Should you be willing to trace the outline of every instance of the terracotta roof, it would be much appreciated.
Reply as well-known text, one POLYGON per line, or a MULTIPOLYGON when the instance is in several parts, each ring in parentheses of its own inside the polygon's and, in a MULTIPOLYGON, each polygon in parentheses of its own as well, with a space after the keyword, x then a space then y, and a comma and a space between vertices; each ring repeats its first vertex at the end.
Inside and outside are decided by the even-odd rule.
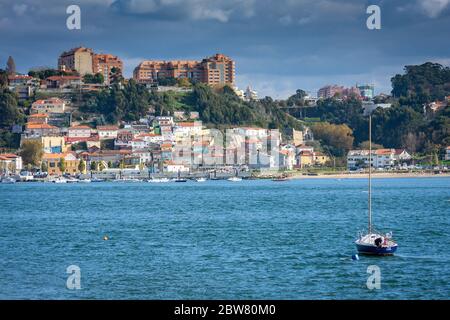
POLYGON ((44 123, 43 124, 35 123, 27 123, 26 126, 27 129, 58 129, 57 127, 44 123))
POLYGON ((0 157, 4 158, 5 160, 8 159, 14 158, 18 158, 19 156, 15 154, 0 154, 0 157))
POLYGON ((41 99, 37 100, 32 104, 41 104, 58 103, 64 103, 64 100, 63 100, 59 98, 53 97, 51 98, 45 99, 41 99))
POLYGON ((48 114, 44 114, 46 113, 42 114, 33 114, 28 117, 30 118, 44 118, 48 117, 48 114))

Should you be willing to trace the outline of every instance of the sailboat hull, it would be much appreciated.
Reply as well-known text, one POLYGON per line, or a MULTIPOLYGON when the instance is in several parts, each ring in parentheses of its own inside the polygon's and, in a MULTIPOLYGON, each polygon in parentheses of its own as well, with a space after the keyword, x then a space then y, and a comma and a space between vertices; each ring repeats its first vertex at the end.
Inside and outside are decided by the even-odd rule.
POLYGON ((362 254, 371 255, 379 255, 381 256, 392 255, 396 252, 397 248, 397 245, 388 247, 389 246, 386 246, 378 247, 374 245, 358 244, 357 242, 356 246, 358 251, 358 253, 362 254))

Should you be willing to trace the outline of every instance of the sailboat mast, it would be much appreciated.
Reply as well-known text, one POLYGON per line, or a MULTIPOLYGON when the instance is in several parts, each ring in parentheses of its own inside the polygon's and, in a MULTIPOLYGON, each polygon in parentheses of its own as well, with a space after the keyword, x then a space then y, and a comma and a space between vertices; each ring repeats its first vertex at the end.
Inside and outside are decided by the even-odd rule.
POLYGON ((368 217, 369 215, 368 224, 368 233, 371 234, 372 232, 372 224, 371 205, 371 181, 372 161, 372 135, 371 137, 372 126, 371 122, 372 122, 371 118, 371 114, 369 114, 369 174, 368 195, 368 217))

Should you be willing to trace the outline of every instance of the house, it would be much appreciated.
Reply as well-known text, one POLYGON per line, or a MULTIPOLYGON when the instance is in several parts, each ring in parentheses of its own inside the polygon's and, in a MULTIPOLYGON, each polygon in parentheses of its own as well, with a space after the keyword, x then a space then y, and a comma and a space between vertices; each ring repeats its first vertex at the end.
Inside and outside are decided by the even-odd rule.
POLYGON ((445 151, 444 161, 445 160, 450 160, 450 146, 448 146, 445 151))
POLYGON ((152 161, 152 152, 146 149, 141 149, 139 150, 133 150, 131 154, 139 159, 139 164, 150 164, 152 161))
POLYGON ((320 152, 314 152, 314 164, 317 165, 323 166, 327 164, 326 163, 330 161, 330 158, 326 155, 320 152))
POLYGON ((119 128, 117 126, 111 125, 107 125, 105 126, 97 126, 97 130, 100 140, 107 139, 116 139, 117 137, 118 132, 119 128))
POLYGON ((64 113, 66 108, 66 101, 62 100, 63 99, 52 97, 54 98, 45 99, 41 99, 34 102, 31 106, 31 114, 38 114, 59 113, 64 113))
POLYGON ((398 163, 403 163, 408 161, 412 159, 412 156, 404 149, 395 149, 394 152, 394 160, 398 163))
POLYGON ((296 163, 296 167, 301 168, 309 167, 314 165, 315 163, 315 159, 314 152, 309 150, 302 150, 297 154, 296 163))
POLYGON ((55 136, 60 135, 60 129, 57 127, 50 125, 46 123, 28 123, 26 124, 25 135, 27 137, 32 137, 51 136, 55 136))
POLYGON ((47 115, 49 114, 42 113, 38 113, 34 114, 31 114, 31 115, 27 117, 27 122, 30 123, 41 124, 48 123, 49 116, 47 115))
POLYGON ((126 130, 119 130, 117 134, 117 136, 114 142, 114 145, 115 149, 131 149, 131 141, 134 139, 135 135, 132 131, 126 130))
POLYGON ((202 132, 202 124, 199 120, 195 122, 178 122, 173 129, 173 134, 177 137, 187 137, 195 135, 200 135, 202 132))
POLYGON ((159 144, 163 143, 164 140, 162 135, 151 133, 144 133, 146 134, 141 134, 136 136, 136 138, 141 139, 145 141, 150 144, 151 143, 155 144, 159 144))
POLYGON ((87 138, 91 137, 91 129, 89 126, 83 125, 79 125, 77 126, 73 126, 69 128, 68 129, 68 138, 87 138))
POLYGON ((132 150, 141 149, 143 149, 147 147, 147 142, 145 140, 141 139, 138 139, 136 138, 130 141, 131 147, 132 150))
POLYGON ((71 87, 76 87, 81 85, 81 77, 79 76, 51 76, 46 79, 46 84, 47 88, 57 89, 61 89, 71 87))
POLYGON ((15 174, 19 173, 22 169, 23 167, 22 160, 21 156, 15 154, 11 154, 7 153, 9 154, 0 154, 0 174, 14 173, 15 174))
POLYGON ((41 138, 40 136, 40 141, 43 147, 43 151, 46 153, 62 153, 66 151, 66 147, 65 140, 63 136, 42 136, 41 138))
POLYGON ((48 173, 51 175, 60 175, 66 173, 73 175, 79 173, 80 173, 78 168, 80 161, 73 152, 68 152, 66 153, 44 153, 42 159, 42 160, 47 166, 48 173), (64 163, 65 169, 63 173, 60 168, 60 164, 62 159, 64 159, 64 163))

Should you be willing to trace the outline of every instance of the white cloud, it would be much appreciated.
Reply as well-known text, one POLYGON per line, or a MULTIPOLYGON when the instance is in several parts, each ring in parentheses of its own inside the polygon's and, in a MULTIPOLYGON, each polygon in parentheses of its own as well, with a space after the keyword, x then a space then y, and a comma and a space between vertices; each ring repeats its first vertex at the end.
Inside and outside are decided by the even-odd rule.
POLYGON ((418 0, 418 3, 420 6, 430 18, 434 18, 438 16, 443 10, 447 8, 447 7, 450 3, 450 0, 418 0))

